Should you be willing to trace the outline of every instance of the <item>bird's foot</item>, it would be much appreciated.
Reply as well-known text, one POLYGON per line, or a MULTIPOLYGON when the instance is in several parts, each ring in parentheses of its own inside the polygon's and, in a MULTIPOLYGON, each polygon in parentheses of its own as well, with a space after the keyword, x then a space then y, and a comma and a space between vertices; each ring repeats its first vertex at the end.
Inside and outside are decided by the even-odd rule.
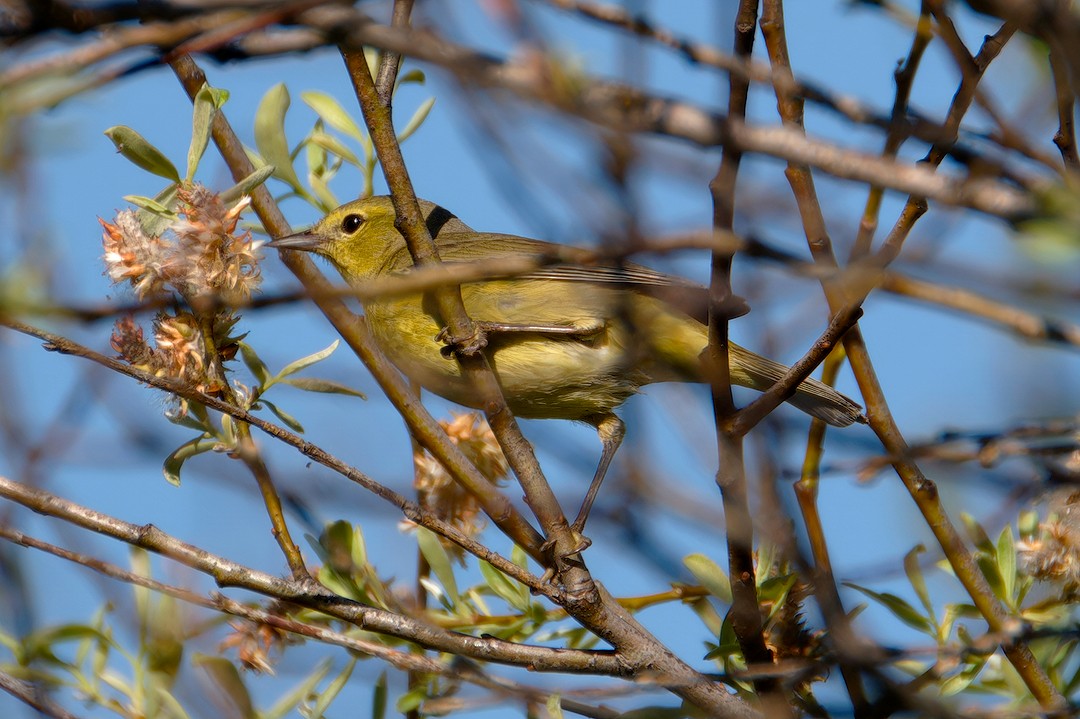
POLYGON ((471 336, 465 337, 457 337, 452 335, 449 327, 445 327, 436 335, 435 340, 444 344, 440 351, 443 357, 449 359, 456 356, 472 356, 481 351, 488 343, 487 337, 489 330, 484 322, 473 322, 473 332, 471 336))

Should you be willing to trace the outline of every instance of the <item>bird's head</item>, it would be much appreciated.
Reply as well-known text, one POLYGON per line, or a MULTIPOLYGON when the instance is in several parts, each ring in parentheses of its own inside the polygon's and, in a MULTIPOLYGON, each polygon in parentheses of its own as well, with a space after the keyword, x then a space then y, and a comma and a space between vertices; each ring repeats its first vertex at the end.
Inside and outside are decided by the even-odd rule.
MULTIPOLYGON (((333 210, 307 230, 275 239, 265 246, 280 249, 288 249, 312 252, 328 259, 346 279, 370 279, 386 272, 391 259, 405 248, 405 240, 395 226, 396 214, 390 196, 374 196, 344 204, 333 210)), ((457 218, 446 210, 426 200, 419 200, 420 206, 432 237, 436 237, 440 231, 467 229, 457 218)))

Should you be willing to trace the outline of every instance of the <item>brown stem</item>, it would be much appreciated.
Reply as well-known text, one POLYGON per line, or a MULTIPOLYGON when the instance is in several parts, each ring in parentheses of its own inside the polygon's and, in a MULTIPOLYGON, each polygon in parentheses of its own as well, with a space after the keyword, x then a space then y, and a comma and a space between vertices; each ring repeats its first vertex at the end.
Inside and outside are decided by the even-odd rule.
MULTIPOLYGON (((303 284, 315 303, 350 347, 368 368, 388 398, 401 413, 412 433, 481 504, 485 512, 499 528, 540 562, 543 555, 540 550, 543 539, 492 484, 483 477, 446 435, 445 431, 426 410, 395 368, 380 351, 364 319, 352 313, 318 271, 311 260, 301 252, 282 253, 282 260, 303 284)), ((254 171, 242 145, 222 112, 217 112, 212 125, 212 138, 237 181, 254 171)), ((266 187, 259 186, 252 193, 252 204, 263 225, 271 235, 277 237, 289 234, 290 228, 266 187)), ((205 75, 189 57, 174 59, 172 66, 189 96, 193 99, 206 81, 205 75)))
POLYGON ((1080 171, 1080 155, 1078 155, 1075 126, 1075 115, 1076 97, 1069 79, 1070 71, 1058 38, 1054 36, 1047 38, 1049 49, 1049 63, 1054 83, 1059 125, 1053 139, 1054 144, 1058 147, 1066 170, 1074 172, 1080 171))
MULTIPOLYGON (((996 598, 941 503, 935 485, 924 475, 911 457, 906 443, 892 417, 860 331, 857 326, 844 337, 844 345, 867 407, 870 426, 893 459, 893 466, 922 513, 959 579, 993 632, 1003 632, 1009 619, 1008 613, 996 598)), ((787 174, 800 209, 808 242, 815 260, 831 268, 837 264, 815 193, 809 167, 789 163, 787 174)), ((1064 707, 1064 700, 1025 644, 1015 641, 1001 647, 1040 705, 1050 709, 1064 707)), ((971 72, 966 72, 949 114, 949 122, 957 126, 974 93, 974 87, 990 59, 1000 51, 1001 44, 1013 33, 1011 27, 1002 27, 998 34, 988 37, 980 54, 970 62, 971 72)), ((762 27, 773 68, 789 68, 781 0, 766 0, 762 27)), ((786 125, 802 129, 802 107, 799 101, 784 97, 778 91, 778 107, 786 125)), ((898 231, 899 223, 878 254, 883 265, 898 253, 907 232, 898 231)), ((831 309, 835 312, 844 305, 843 289, 828 281, 822 283, 831 309)), ((912 224, 921 214, 918 198, 910 198, 902 217, 909 217, 912 224)), ((941 156, 948 143, 944 142, 932 148, 928 161, 941 156)), ((952 45, 960 67, 970 66, 964 61, 966 53, 952 45)), ((939 3, 931 2, 932 11, 939 3)))
POLYGON ((407 640, 428 648, 477 659, 527 667, 532 670, 627 676, 631 669, 624 660, 608 651, 593 651, 533 646, 486 637, 480 638, 439 629, 427 622, 382 609, 363 605, 333 594, 311 581, 301 582, 258 571, 184 542, 152 525, 136 525, 80 505, 43 490, 31 488, 0 476, 0 497, 17 503, 34 511, 162 555, 213 578, 219 586, 242 588, 309 608, 367 630, 407 640))
MULTIPOLYGON (((527 501, 550 538, 556 573, 566 588, 566 609, 571 616, 615 647, 618 655, 637 671, 657 671, 665 678, 661 680, 670 690, 704 710, 719 716, 752 716, 752 708, 688 666, 647 632, 599 583, 595 583, 581 559, 579 538, 574 537, 557 501, 540 470, 530 445, 523 439, 482 352, 469 355, 458 352, 458 361, 485 401, 485 414, 524 490, 527 501)), ((393 199, 399 228, 417 265, 439 262, 436 248, 424 223, 397 142, 388 108, 381 104, 369 70, 359 48, 341 48, 393 199)), ((476 330, 461 301, 459 288, 442 288, 433 292, 439 311, 453 338, 473 338, 476 330)))
MULTIPOLYGON (((722 494, 728 546, 728 571, 733 600, 729 618, 747 665, 772 665, 773 655, 765 643, 754 563, 754 526, 749 504, 742 432, 733 431, 733 425, 740 415, 733 401, 729 363, 728 314, 722 310, 734 299, 731 283, 733 252, 713 251, 711 257, 708 363, 714 374, 710 383, 718 459, 716 482, 722 494)), ((737 178, 742 155, 737 147, 725 146, 718 171, 710 183, 713 206, 713 235, 729 235, 733 231, 737 178)), ((740 0, 734 22, 734 55, 741 60, 751 58, 755 38, 758 0, 740 0)), ((791 708, 776 678, 763 677, 755 680, 754 685, 768 716, 790 716, 791 708)), ((750 83, 744 76, 733 74, 729 76, 729 115, 740 120, 745 118, 750 83)))
MULTIPOLYGON (((911 47, 905 60, 895 71, 894 76, 896 86, 889 129, 882 153, 886 157, 895 157, 901 146, 908 136, 907 125, 908 104, 915 77, 926 49, 934 37, 929 10, 924 3, 918 19, 911 47)), ((853 260, 867 255, 871 250, 874 235, 878 226, 878 220, 885 188, 874 185, 870 189, 851 254, 853 260)))
MULTIPOLYGON (((382 53, 378 67, 377 78, 375 82, 380 102, 384 106, 388 108, 392 106, 392 99, 402 57, 400 53, 390 50, 382 53)), ((415 0, 394 0, 391 26, 398 28, 407 28, 410 23, 410 18, 415 0)))

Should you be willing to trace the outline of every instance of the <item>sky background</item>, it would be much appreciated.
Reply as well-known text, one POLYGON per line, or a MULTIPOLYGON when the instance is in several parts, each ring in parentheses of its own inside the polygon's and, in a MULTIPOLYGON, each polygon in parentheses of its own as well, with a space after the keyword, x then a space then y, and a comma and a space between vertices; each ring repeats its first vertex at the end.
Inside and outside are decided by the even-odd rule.
MULTIPOLYGON (((185 466, 183 487, 171 487, 160 476, 160 461, 192 434, 163 420, 161 395, 84 362, 38 350, 27 337, 2 332, 0 354, 7 375, 2 398, 25 423, 23 431, 57 455, 34 468, 34 478, 51 491, 129 521, 153 524, 188 541, 274 574, 285 572, 252 483, 224 457, 205 454, 185 466)), ((123 195, 152 195, 164 184, 122 159, 102 132, 112 125, 129 125, 182 165, 190 137, 191 105, 167 68, 155 68, 78 97, 31 119, 24 130, 31 156, 27 202, 8 191, 0 201, 0 221, 13 231, 0 238, 9 283, 26 237, 34 240, 30 262, 51 268, 44 290, 59 302, 94 305, 127 296, 102 274, 99 216, 108 219, 125 206, 123 195)), ((409 63, 426 71, 428 83, 403 87, 394 104, 400 125, 425 98, 436 97, 435 109, 403 151, 418 195, 445 205, 473 227, 584 245, 596 243, 613 228, 614 207, 592 131, 517 104, 483 105, 514 147, 508 159, 473 122, 475 106, 437 68, 409 63)), ((1080 365, 1074 352, 1021 343, 993 328, 887 296, 874 295, 861 325, 896 420, 912 441, 930 439, 946 429, 991 430, 1030 418, 1076 413, 1080 365)), ((625 405, 629 435, 605 491, 615 498, 633 465, 673 502, 695 508, 691 521, 664 508, 637 515, 660 554, 625 554, 620 524, 600 521, 590 526, 589 567, 617 594, 648 594, 683 576, 677 562, 688 552, 704 552, 723 564, 724 548, 708 396, 702 388, 657 385, 625 405)), ((868 428, 831 433, 829 463, 820 503, 840 576, 904 594, 902 574, 881 574, 917 542, 928 541, 927 530, 893 474, 859 485, 849 470, 874 442, 868 428)), ((790 55, 803 77, 887 113, 893 97, 892 72, 910 45, 910 30, 879 12, 838 0, 787 3, 790 55)), ((405 427, 355 358, 344 348, 309 373, 348 383, 368 393, 369 401, 281 389, 276 398, 319 445, 396 489, 408 492, 413 474, 405 427)), ((647 88, 723 111, 725 77, 686 65, 678 56, 534 3, 523 4, 552 46, 592 75, 625 80, 628 53, 647 88)), ((629 188, 645 235, 705 229, 711 215, 707 186, 720 152, 648 138, 629 188)), ((261 96, 282 81, 293 96, 287 131, 293 143, 309 129, 315 116, 300 100, 301 91, 321 90, 356 108, 339 55, 330 51, 223 67, 203 62, 211 83, 231 92, 224 111, 245 142, 253 145, 252 118, 261 96)), ((736 341, 786 362, 798 358, 823 326, 823 306, 816 283, 738 261, 735 290, 748 297, 755 312, 731 325, 736 341)), ((304 497, 317 524, 342 517, 362 526, 377 565, 409 582, 411 566, 401 566, 396 511, 284 447, 263 443, 282 487, 304 497)), ((959 268, 1064 279, 1076 266, 1052 266, 1021 250, 1002 225, 935 208, 916 228, 909 246, 959 268)), ((108 598, 123 607, 131 593, 125 588, 48 558, 26 556, 27 583, 44 602, 32 610, 40 623, 84 620, 108 598)), ((752 158, 743 166, 738 227, 806 255, 780 162, 752 158)), ((593 429, 565 422, 527 421, 522 423, 568 512, 575 509, 600 451, 593 429)), ((245 314, 248 339, 272 369, 329 345, 335 335, 315 309, 299 306, 245 314)), ((985 84, 1002 108, 1051 150, 1052 97, 1029 85, 1032 61, 1015 41, 993 68, 985 84)), ((973 483, 969 474, 940 467, 933 472, 954 515, 962 509, 998 526, 1016 511, 1001 511, 1010 478, 1026 474, 1024 468, 998 470, 973 483)), ((676 34, 729 48, 732 3, 695 2, 637 4, 676 34)), ((432 3, 423 17, 455 39, 502 56, 512 39, 474 3, 432 3)), ((126 565, 126 548, 18 510, 0 506, 0 521, 126 565)), ((930 48, 914 90, 913 105, 938 120, 957 84, 957 73, 938 42, 930 48)), ((818 174, 818 188, 836 243, 845 249, 853 238, 866 190, 818 174)), ((647 610, 641 620, 687 657, 701 657, 704 631, 685 632, 682 608, 647 610)), ((809 133, 877 153, 882 139, 810 107, 806 115, 809 133)), ((34 320, 105 352, 111 327, 105 322, 82 326, 34 320)), ((652 263, 704 281, 709 268, 705 254, 689 253, 652 263)), ((296 286, 272 252, 262 264, 267 294, 296 286)), ((776 125, 775 99, 762 87, 751 94, 751 118, 776 125)), ((232 183, 211 146, 198 179, 217 189, 232 183)), ((880 637, 898 636, 888 614, 871 607, 861 627, 880 637)), ((958 9, 969 48, 995 27, 958 9)), ((294 228, 311 223, 318 213, 297 199, 282 204, 294 228)), ((291 650, 278 673, 302 677, 314 652, 291 650)), ((154 563, 165 579, 205 587, 206 582, 175 566, 154 563)), ((29 480, 20 456, 1 453, 0 475, 29 480)), ((783 439, 784 469, 798 468, 800 432, 783 439)), ((904 198, 890 194, 881 215, 883 230, 893 221, 904 198)), ((345 173, 333 187, 344 201, 360 185, 345 173)), ((1077 322, 1076 306, 1049 305, 1040 309, 1077 322)), ((427 405, 437 418, 447 417, 454 406, 432 397, 427 405)), ((19 716, 16 703, 0 694, 0 715, 19 716)), ((804 425, 803 415, 784 408, 781 421, 804 425)), ((911 142, 902 154, 914 160, 926 149, 911 142)), ((387 18, 387 3, 370 3, 372 16, 387 18)), ((986 116, 973 111, 967 128, 978 131, 986 116)), ((854 382, 846 369, 838 387, 854 394, 854 382)), ((508 542, 490 534, 495 549, 509 551, 508 542)), ((51 52, 77 41, 58 36, 51 52)), ((373 677, 371 661, 357 673, 373 677)), ((537 683, 563 680, 529 675, 537 683)))

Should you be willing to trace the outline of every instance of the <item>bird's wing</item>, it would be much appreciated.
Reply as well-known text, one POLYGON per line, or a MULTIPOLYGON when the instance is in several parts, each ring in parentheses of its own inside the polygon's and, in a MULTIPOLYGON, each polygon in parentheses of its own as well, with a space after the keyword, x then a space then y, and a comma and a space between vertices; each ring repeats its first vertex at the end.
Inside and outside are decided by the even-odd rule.
MULTIPOLYGON (((444 262, 461 262, 474 261, 480 257, 489 258, 517 256, 541 256, 554 263, 521 275, 527 279, 537 279, 619 286, 663 300, 704 323, 708 315, 708 289, 687 279, 671 275, 634 263, 594 262, 592 254, 580 249, 516 236, 490 233, 441 233, 438 238, 438 249, 444 262)), ((730 319, 747 313, 750 309, 742 298, 735 296, 725 305, 725 314, 730 319)))

